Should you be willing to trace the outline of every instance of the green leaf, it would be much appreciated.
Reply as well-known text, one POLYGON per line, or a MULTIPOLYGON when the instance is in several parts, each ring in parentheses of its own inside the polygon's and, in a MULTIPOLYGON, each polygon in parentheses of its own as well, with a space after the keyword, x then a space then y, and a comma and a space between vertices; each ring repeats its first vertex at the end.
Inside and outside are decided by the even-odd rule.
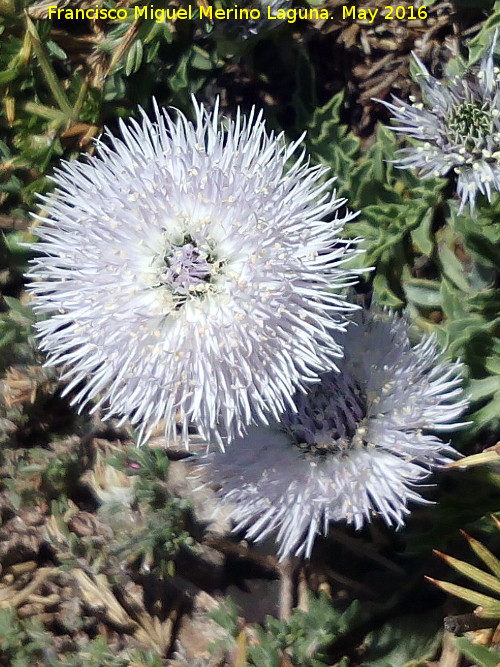
POLYGON ((489 377, 477 380, 478 379, 471 379, 468 384, 467 391, 468 395, 472 401, 479 401, 484 399, 499 391, 500 391, 500 376, 494 375, 489 377))
POLYGON ((329 102, 315 111, 308 126, 306 140, 311 155, 319 161, 331 167, 333 174, 339 178, 339 185, 342 193, 348 194, 349 175, 353 167, 355 158, 359 151, 359 139, 349 132, 347 128, 341 124, 340 113, 344 100, 344 94, 341 92, 331 98, 329 102))
POLYGON ((11 82, 12 81, 19 75, 19 71, 21 71, 17 68, 9 68, 11 69, 7 69, 2 72, 0 72, 0 85, 4 85, 11 82))
POLYGON ((389 285, 387 277, 381 273, 379 273, 374 277, 373 286, 377 296, 377 302, 382 306, 386 306, 394 308, 400 308, 405 304, 393 291, 389 285))
POLYGON ((185 54, 180 60, 177 68, 174 73, 170 76, 169 81, 170 87, 174 93, 182 92, 184 98, 186 95, 186 91, 189 87, 188 67, 189 59, 189 54, 185 54))
POLYGON ((64 60, 68 57, 66 53, 57 43, 52 40, 48 40, 44 42, 50 55, 60 60, 64 60))
POLYGON ((449 281, 444 278, 442 279, 440 288, 441 294, 441 302, 444 312, 449 319, 455 320, 466 315, 466 311, 464 308, 463 298, 461 298, 460 294, 452 285, 449 281))
POLYGON ((466 293, 470 291, 470 287, 464 271, 464 265, 459 260, 456 255, 448 246, 445 242, 439 243, 438 256, 442 273, 444 275, 453 283, 455 287, 466 293))
POLYGON ((34 23, 32 22, 27 13, 25 13, 25 18, 29 35, 33 49, 36 55, 48 86, 52 93, 56 102, 69 120, 73 118, 73 108, 68 99, 65 91, 61 84, 45 51, 34 23))
POLYGON ((480 541, 472 537, 463 531, 462 533, 467 540, 471 548, 474 552, 493 573, 500 581, 500 560, 497 559, 488 548, 483 545, 480 541))
MULTIPOLYGON (((478 568, 466 562, 436 551, 437 554, 451 567, 475 582, 476 583, 495 592, 495 593, 500 594, 500 580, 478 568)), ((495 457, 498 458, 498 453, 495 457)))
POLYGON ((433 235, 431 231, 434 211, 430 206, 428 210, 424 215, 420 224, 416 228, 412 230, 411 234, 413 242, 416 244, 421 252, 428 257, 431 257, 433 253, 435 242, 433 235))
POLYGON ((491 242, 485 234, 471 233, 467 237, 467 244, 468 248, 481 257, 483 261, 487 262, 490 266, 497 267, 500 249, 498 245, 491 242))
POLYGON ((477 431, 486 428, 494 432, 497 430, 500 425, 500 416, 498 408, 500 404, 500 391, 493 395, 489 403, 470 415, 474 422, 474 431, 477 431))
POLYGON ((126 76, 136 73, 140 68, 142 63, 143 55, 143 45, 141 39, 136 39, 128 51, 125 67, 125 72, 126 76))
POLYGON ((403 282, 403 287, 408 301, 415 303, 415 304, 429 308, 439 308, 441 304, 440 284, 434 281, 419 279, 411 279, 403 282))
POLYGON ((500 618, 500 601, 470 589, 447 582, 436 580, 426 577, 428 579, 433 583, 446 592, 469 602, 482 608, 481 616, 488 617, 500 618))
POLYGON ((465 637, 455 637, 454 642, 460 651, 470 660, 475 663, 480 667, 497 667, 500 661, 500 654, 491 650, 484 646, 473 644, 465 637))
POLYGON ((193 53, 191 61, 191 64, 193 68, 204 71, 211 71, 214 66, 211 58, 209 53, 203 49, 196 45, 193 48, 193 53))
MULTIPOLYGON (((469 65, 476 63, 483 55, 487 48, 491 45, 495 31, 500 25, 500 2, 496 1, 494 5, 491 13, 487 20, 483 24, 481 29, 469 43, 469 65)), ((491 3, 486 0, 474 0, 482 7, 491 7, 491 3)), ((467 0, 468 5, 471 0, 467 0)))

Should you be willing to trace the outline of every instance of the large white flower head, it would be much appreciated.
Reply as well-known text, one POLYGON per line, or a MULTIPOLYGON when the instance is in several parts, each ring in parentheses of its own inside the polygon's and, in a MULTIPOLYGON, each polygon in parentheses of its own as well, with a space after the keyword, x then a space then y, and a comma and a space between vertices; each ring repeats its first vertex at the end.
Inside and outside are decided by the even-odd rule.
POLYGON ((461 200, 460 211, 468 203, 473 213, 478 192, 487 196, 489 202, 493 190, 500 190, 500 73, 493 60, 497 38, 496 32, 492 44, 478 66, 470 69, 461 76, 457 75, 441 81, 434 78, 418 58, 414 56, 419 69, 419 82, 422 93, 422 102, 409 104, 397 98, 391 103, 380 101, 393 112, 394 131, 404 134, 418 141, 420 145, 399 149, 395 164, 401 168, 415 168, 421 177, 444 176, 453 170, 456 176, 457 192, 461 200))
POLYGON ((246 121, 239 113, 223 127, 219 122, 217 106, 211 114, 195 103, 196 119, 193 124, 179 111, 173 117, 157 109, 155 120, 121 122, 121 139, 108 134, 106 143, 98 141, 97 155, 80 162, 63 163, 54 175, 55 193, 43 199, 46 211, 35 230, 41 241, 32 246, 40 256, 33 261, 31 290, 36 312, 52 316, 37 325, 42 349, 48 353, 48 363, 62 367, 67 392, 77 390, 72 403, 83 405, 96 397, 94 410, 103 405, 104 415, 128 418, 146 434, 161 420, 165 420, 167 438, 175 438, 176 423, 181 425, 185 443, 190 422, 204 435, 222 444, 221 434, 231 439, 253 421, 266 423, 268 414, 277 418, 291 400, 295 389, 318 379, 318 373, 333 368, 342 348, 331 337, 345 329, 345 312, 354 309, 339 291, 354 280, 353 273, 342 266, 356 250, 337 236, 352 214, 337 215, 346 202, 331 194, 324 167, 310 167, 303 153, 293 158, 299 142, 286 146, 283 136, 267 132, 262 115, 252 111, 246 121))
POLYGON ((232 506, 231 515, 236 524, 235 531, 246 527, 246 537, 258 541, 275 533, 281 559, 294 555, 309 557, 317 533, 326 532, 330 521, 346 521, 359 529, 377 513, 389 526, 403 526, 409 501, 426 502, 417 491, 418 484, 428 476, 432 467, 446 462, 457 453, 434 434, 438 431, 450 431, 462 425, 456 421, 467 405, 462 396, 459 363, 436 362, 438 353, 434 339, 428 338, 413 347, 409 345, 407 320, 373 309, 354 319, 357 324, 349 328, 345 336, 345 354, 339 373, 328 373, 304 395, 296 394, 298 412, 286 411, 280 422, 268 427, 253 427, 245 437, 235 440, 227 454, 213 453, 201 458, 201 479, 217 484, 222 502, 232 506))

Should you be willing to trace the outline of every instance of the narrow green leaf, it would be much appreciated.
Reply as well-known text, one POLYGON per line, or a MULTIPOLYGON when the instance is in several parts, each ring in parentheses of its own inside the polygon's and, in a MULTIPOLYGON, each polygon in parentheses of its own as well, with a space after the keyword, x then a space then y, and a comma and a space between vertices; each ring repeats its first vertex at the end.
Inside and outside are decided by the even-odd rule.
POLYGON ((500 580, 487 573, 480 569, 473 566, 468 563, 447 555, 435 550, 435 553, 438 555, 450 566, 473 581, 486 588, 488 588, 496 593, 500 594, 500 580))
POLYGON ((188 72, 189 56, 187 55, 183 55, 180 60, 176 70, 169 78, 169 84, 171 87, 173 92, 184 91, 189 87, 189 79, 188 72))
POLYGON ((60 60, 64 60, 68 57, 66 53, 57 43, 52 40, 49 40, 45 42, 46 47, 52 57, 60 60))
POLYGON ((34 114, 47 119, 59 122, 64 122, 66 119, 66 115, 61 111, 57 109, 33 102, 29 101, 24 104, 22 108, 29 113, 34 114))
POLYGON ((0 338, 0 349, 6 346, 10 343, 15 339, 16 335, 15 331, 12 330, 7 332, 2 336, 0 338))
POLYGON ((500 579, 500 561, 495 557, 493 553, 478 540, 472 537, 463 531, 461 531, 462 535, 466 538, 471 548, 474 552, 493 573, 496 577, 500 579))
POLYGON ((18 75, 19 73, 19 69, 17 68, 10 68, 12 69, 7 69, 2 72, 0 72, 0 85, 3 85, 8 83, 15 79, 18 75))
POLYGON ((73 118, 73 109, 59 80, 54 70, 52 65, 45 52, 35 25, 31 20, 25 10, 25 18, 29 35, 33 49, 36 55, 47 84, 53 95, 56 102, 69 120, 73 118))
MULTIPOLYGON (((470 589, 450 583, 426 577, 430 581, 446 592, 450 594, 465 600, 470 603, 481 607, 485 610, 493 610, 498 613, 498 617, 500 618, 500 602, 492 597, 482 594, 470 589)), ((481 615, 485 615, 483 612, 481 615)))
POLYGON ((136 39, 130 48, 128 52, 125 67, 125 72, 127 76, 136 73, 139 69, 142 63, 143 57, 143 47, 141 39, 136 39))

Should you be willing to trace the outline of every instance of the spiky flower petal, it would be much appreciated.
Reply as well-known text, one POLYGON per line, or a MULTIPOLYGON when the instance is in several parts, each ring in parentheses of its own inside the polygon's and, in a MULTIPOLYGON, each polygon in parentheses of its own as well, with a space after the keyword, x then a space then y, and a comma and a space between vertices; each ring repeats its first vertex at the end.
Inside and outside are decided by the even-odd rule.
POLYGON ((435 363, 438 357, 435 341, 429 337, 412 348, 408 341, 408 321, 374 309, 355 319, 356 324, 348 329, 344 342, 345 357, 340 363, 340 373, 328 373, 304 395, 296 394, 298 412, 286 411, 280 422, 267 427, 254 427, 244 438, 236 439, 227 455, 216 453, 201 458, 201 477, 216 482, 223 504, 233 504, 232 515, 237 531, 246 527, 246 537, 258 541, 275 533, 281 559, 294 555, 310 556, 316 533, 326 532, 330 521, 346 521, 359 529, 377 513, 388 525, 398 527, 404 523, 409 501, 425 502, 415 487, 428 476, 432 467, 446 462, 457 453, 433 433, 437 431, 450 431, 460 426, 456 421, 467 405, 462 395, 459 363, 435 363))
POLYGON ((48 353, 48 363, 64 367, 65 393, 77 390, 72 403, 84 405, 93 398, 106 409, 104 416, 126 416, 146 433, 161 420, 166 421, 166 437, 176 438, 176 420, 181 423, 185 442, 190 421, 208 438, 234 437, 253 421, 267 423, 267 412, 277 418, 298 388, 318 379, 318 373, 333 368, 342 348, 330 337, 345 329, 345 312, 353 308, 337 290, 353 282, 353 273, 341 266, 356 250, 337 236, 351 213, 340 218, 335 212, 346 203, 329 192, 332 180, 324 182, 325 168, 309 166, 303 153, 286 169, 299 144, 285 145, 283 137, 266 132, 262 113, 219 124, 217 107, 212 114, 197 105, 194 125, 179 111, 174 118, 158 110, 155 121, 121 123, 121 139, 108 134, 106 143, 98 141, 97 154, 81 162, 63 163, 54 176, 55 192, 44 200, 46 211, 35 231, 41 240, 33 247, 40 256, 33 262, 31 291, 37 314, 53 316, 37 325, 42 349, 48 353))
POLYGON ((493 60, 497 38, 496 32, 493 42, 478 66, 472 68, 460 76, 454 76, 442 81, 435 79, 418 58, 414 56, 419 69, 419 82, 422 93, 422 102, 409 104, 397 98, 390 103, 379 100, 393 112, 394 131, 408 136, 422 143, 398 151, 395 164, 401 168, 415 168, 421 177, 444 176, 453 170, 456 176, 457 192, 461 200, 460 211, 468 203, 473 213, 477 195, 481 193, 491 200, 492 190, 500 191, 500 73, 493 60))

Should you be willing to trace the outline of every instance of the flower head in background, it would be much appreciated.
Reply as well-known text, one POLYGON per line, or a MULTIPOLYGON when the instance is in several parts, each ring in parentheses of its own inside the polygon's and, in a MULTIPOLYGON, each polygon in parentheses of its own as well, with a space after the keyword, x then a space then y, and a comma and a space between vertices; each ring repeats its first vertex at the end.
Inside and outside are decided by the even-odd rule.
POLYGON ((459 363, 436 363, 438 353, 434 339, 428 338, 412 348, 408 339, 407 320, 372 309, 356 319, 345 335, 345 357, 340 364, 340 373, 328 373, 304 395, 296 395, 298 412, 286 411, 280 422, 268 427, 253 427, 245 437, 235 440, 228 454, 212 453, 201 459, 201 478, 217 483, 223 503, 232 505, 231 516, 238 530, 246 527, 246 537, 258 541, 275 533, 281 560, 292 555, 309 557, 317 533, 326 532, 330 521, 346 521, 359 529, 377 513, 390 526, 400 527, 404 522, 409 501, 426 502, 417 491, 417 484, 427 478, 432 467, 446 462, 457 453, 433 433, 437 431, 451 431, 459 427, 457 419, 467 406, 462 394, 459 363))
POLYGON ((283 137, 267 132, 260 112, 219 125, 217 107, 211 114, 196 104, 196 121, 192 123, 179 111, 174 118, 158 110, 155 121, 121 123, 121 138, 108 135, 109 143, 98 142, 97 155, 80 162, 63 163, 54 176, 55 192, 44 199, 45 211, 35 232, 42 239, 33 246, 39 255, 30 272, 35 311, 52 316, 37 325, 42 350, 48 352, 48 363, 62 367, 67 392, 77 390, 72 403, 84 405, 93 398, 106 409, 104 415, 128 418, 146 434, 161 420, 165 420, 167 438, 175 438, 177 421, 186 441, 190 421, 209 439, 241 435, 251 421, 267 423, 267 413, 277 418, 298 388, 318 379, 319 372, 333 368, 342 350, 333 338, 345 329, 345 312, 354 309, 338 291, 355 280, 343 264, 356 250, 337 236, 351 215, 334 213, 346 203, 331 194, 324 167, 310 167, 303 153, 292 159, 299 142, 286 147, 283 137))
POLYGON ((421 61, 414 55, 419 71, 419 80, 423 102, 410 104, 394 98, 393 104, 379 100, 393 112, 394 131, 417 140, 420 144, 399 150, 394 164, 401 168, 415 168, 421 177, 444 176, 453 170, 456 176, 457 192, 461 200, 460 211, 468 203, 473 213, 478 192, 487 196, 489 202, 493 190, 500 190, 500 73, 493 60, 497 38, 496 32, 492 45, 477 67, 472 68, 461 76, 456 76, 440 81, 431 76, 421 61))

